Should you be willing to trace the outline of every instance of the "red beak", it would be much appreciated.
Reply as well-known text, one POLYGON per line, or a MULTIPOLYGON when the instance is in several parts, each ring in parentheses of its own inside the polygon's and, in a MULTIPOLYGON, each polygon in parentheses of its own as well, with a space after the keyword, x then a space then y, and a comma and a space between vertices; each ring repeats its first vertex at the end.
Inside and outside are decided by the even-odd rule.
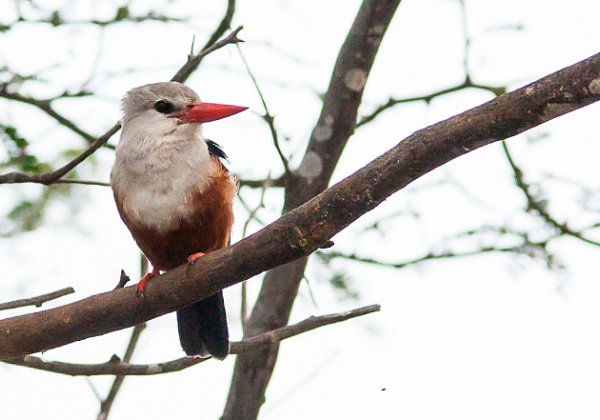
POLYGON ((247 109, 247 107, 231 105, 200 102, 195 102, 192 106, 181 111, 177 116, 182 123, 201 123, 213 121, 228 117, 243 111, 247 109))

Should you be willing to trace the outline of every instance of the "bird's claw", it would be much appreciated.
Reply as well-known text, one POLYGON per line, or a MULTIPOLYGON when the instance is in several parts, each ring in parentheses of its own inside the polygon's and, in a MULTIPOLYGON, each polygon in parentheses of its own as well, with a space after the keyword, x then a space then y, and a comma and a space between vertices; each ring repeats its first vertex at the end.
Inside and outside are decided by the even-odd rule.
POLYGON ((155 269, 154 268, 152 272, 147 273, 141 278, 136 287, 136 294, 138 298, 145 298, 145 289, 147 284, 150 279, 159 275, 159 271, 155 269))

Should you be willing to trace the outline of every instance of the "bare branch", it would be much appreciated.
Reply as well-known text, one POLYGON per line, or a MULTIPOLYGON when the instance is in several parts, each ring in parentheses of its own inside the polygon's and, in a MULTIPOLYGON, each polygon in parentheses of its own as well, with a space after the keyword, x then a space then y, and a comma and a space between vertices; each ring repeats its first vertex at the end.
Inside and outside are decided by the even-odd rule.
MULTIPOLYGON (((45 185, 49 185, 56 182, 81 163, 101 147, 106 144, 111 137, 120 129, 120 123, 118 122, 104 134, 96 139, 85 151, 62 167, 52 172, 41 174, 29 174, 17 172, 11 172, 6 174, 0 175, 0 184, 5 183, 40 183, 45 185)), ((233 31, 225 38, 200 52, 196 55, 188 58, 188 60, 180 69, 171 80, 181 82, 185 81, 198 66, 203 58, 207 55, 229 44, 241 42, 236 35, 241 31, 242 25, 233 31)))
POLYGON ((389 98, 387 102, 379 106, 369 114, 362 117, 356 125, 357 128, 375 120, 380 114, 392 108, 397 105, 407 103, 422 101, 428 103, 437 97, 458 91, 470 88, 478 89, 488 91, 492 93, 496 96, 506 93, 506 88, 486 85, 476 84, 471 81, 468 76, 463 82, 463 83, 440 90, 429 94, 418 96, 398 99, 394 98, 389 98))
POLYGON ((515 183, 524 195, 527 202, 527 211, 538 215, 549 225, 561 233, 575 238, 591 245, 600 246, 600 242, 587 238, 580 232, 575 231, 570 228, 567 223, 560 223, 550 214, 543 203, 538 199, 534 195, 531 191, 531 186, 525 181, 523 172, 515 162, 510 153, 507 145, 505 141, 501 141, 505 155, 514 174, 515 183))
POLYGON ((43 174, 29 174, 17 172, 10 172, 6 174, 0 175, 0 184, 5 183, 40 183, 45 185, 49 185, 57 181, 81 163, 107 142, 120 128, 120 123, 117 123, 105 133, 94 141, 86 150, 62 167, 54 171, 43 174))
POLYGON ((241 187, 258 188, 262 189, 266 187, 266 188, 277 187, 285 187, 285 176, 281 176, 273 180, 269 178, 261 180, 257 180, 239 179, 239 183, 241 187))
POLYGON ((234 31, 221 40, 204 49, 196 55, 192 56, 188 56, 188 60, 171 79, 171 81, 175 81, 183 83, 197 68, 205 56, 229 44, 235 44, 243 41, 237 37, 238 33, 243 29, 243 26, 238 26, 234 31))
POLYGON ((60 179, 56 181, 53 183, 58 184, 76 184, 80 185, 97 186, 109 187, 110 183, 108 182, 96 181, 85 180, 71 179, 60 179))
MULTIPOLYGON (((204 358, 184 357, 173 361, 141 365, 131 364, 124 357, 123 361, 112 359, 105 363, 97 364, 77 364, 45 360, 41 358, 32 356, 27 356, 11 360, 5 360, 6 363, 23 366, 46 371, 74 376, 113 375, 154 375, 179 371, 210 359, 204 358)), ((293 325, 288 326, 237 342, 231 342, 231 354, 239 354, 261 346, 270 345, 321 327, 331 325, 381 310, 379 305, 372 305, 338 313, 311 317, 293 325)))
POLYGON ((429 103, 436 98, 454 92, 470 88, 478 89, 488 91, 497 96, 507 93, 506 87, 500 86, 493 86, 473 83, 469 67, 469 59, 471 44, 471 38, 468 29, 466 8, 463 0, 459 0, 460 11, 461 15, 461 22, 464 41, 463 50, 464 50, 463 63, 465 78, 463 82, 457 85, 447 88, 425 95, 418 96, 399 99, 389 98, 387 102, 379 106, 369 114, 361 118, 356 127, 360 127, 374 120, 383 112, 390 109, 399 104, 422 101, 429 103))
POLYGON ((261 116, 268 126, 270 131, 274 146, 278 154, 284 168, 284 176, 290 176, 289 161, 282 151, 279 140, 279 136, 274 124, 274 116, 269 111, 266 101, 255 76, 251 70, 249 65, 239 45, 236 45, 239 54, 246 71, 251 79, 263 107, 265 114, 261 116))
MULTIPOLYGON (((319 117, 311 133, 303 159, 298 169, 285 178, 285 195, 283 213, 289 212, 316 196, 327 188, 344 148, 355 129, 358 110, 366 84, 380 44, 400 1, 363 0, 337 57, 323 102, 319 117)), ((268 272, 263 279, 262 286, 245 330, 245 335, 254 335, 286 325, 306 267, 307 259, 302 258, 268 272)), ((265 399, 265 392, 277 359, 278 345, 249 353, 237 358, 229 393, 222 420, 233 420, 241 418, 257 418, 259 410, 265 399)))
MULTIPOLYGON (((97 420, 106 420, 109 414, 115 399, 122 385, 125 378, 125 375, 117 375, 115 378, 107 396, 101 403, 100 412, 97 417, 97 420)), ((129 364, 133 355, 141 334, 146 327, 145 323, 137 325, 133 329, 125 354, 121 363, 125 364, 129 364)))
MULTIPOLYGON (((249 213, 242 230, 242 237, 246 237, 249 225, 254 220, 261 221, 257 219, 257 214, 260 209, 264 207, 264 201, 266 192, 268 188, 266 185, 262 188, 259 202, 257 206, 253 209, 248 209, 249 213)), ((247 284, 245 280, 241 286, 241 304, 240 315, 242 327, 242 331, 245 331, 245 326, 248 318, 247 291, 247 284)))
POLYGON ((22 356, 135 325, 193 303, 269 269, 305 258, 362 215, 373 209, 394 193, 434 169, 458 157, 484 146, 515 135, 562 115, 600 100, 600 53, 496 99, 413 133, 375 160, 301 206, 288 212, 272 224, 231 246, 205 255, 201 264, 183 265, 165 273, 160 280, 148 283, 146 299, 137 299, 135 287, 127 287, 97 295, 57 308, 11 318, 0 321, 0 358, 7 359, 22 356))
POLYGON ((6 310, 29 306, 41 307, 43 303, 50 301, 75 292, 72 287, 68 287, 56 291, 34 297, 30 298, 22 299, 4 303, 0 303, 0 310, 6 310))
POLYGON ((129 276, 127 275, 123 269, 121 269, 119 281, 115 287, 114 290, 119 289, 125 287, 125 286, 130 280, 129 276))
POLYGON ((60 96, 48 99, 37 99, 29 97, 26 97, 15 92, 9 92, 7 88, 7 84, 2 84, 0 87, 0 97, 18 102, 29 104, 39 109, 55 120, 63 126, 67 128, 83 138, 89 143, 93 143, 96 137, 84 130, 72 121, 56 111, 52 106, 52 102, 57 99, 86 96, 90 94, 81 92, 81 94, 73 95, 64 94, 60 96))
POLYGON ((548 240, 539 242, 518 244, 513 246, 498 247, 496 246, 484 246, 470 251, 456 252, 452 251, 438 252, 430 252, 419 257, 399 262, 388 262, 373 258, 365 257, 360 256, 354 253, 345 253, 336 251, 324 252, 317 251, 317 255, 325 261, 329 261, 335 259, 343 259, 361 263, 365 263, 389 268, 400 269, 430 261, 469 257, 493 253, 504 253, 523 254, 532 255, 526 250, 535 248, 542 249, 547 245, 548 240))
MULTIPOLYGON (((243 197, 242 195, 238 195, 238 199, 244 208, 248 213, 252 213, 253 209, 251 208, 243 197)), ((255 213, 252 218, 258 223, 263 226, 267 225, 266 224, 265 222, 260 219, 256 213, 255 213)), ((241 236, 244 237, 244 235, 241 236)))
POLYGON ((143 15, 131 15, 128 6, 123 6, 118 8, 113 18, 101 20, 102 19, 64 19, 60 14, 58 10, 51 12, 46 18, 36 19, 30 19, 20 15, 17 20, 2 25, 7 30, 21 23, 34 24, 49 24, 55 27, 69 25, 92 25, 104 27, 126 22, 135 23, 150 21, 166 23, 175 22, 184 22, 184 19, 172 17, 155 13, 151 11, 143 15))
POLYGON ((219 39, 226 31, 226 30, 231 28, 231 22, 233 18, 235 11, 236 4, 236 0, 228 0, 227 8, 223 17, 221 21, 217 27, 213 32, 202 49, 203 50, 207 49, 212 45, 216 43, 219 39))

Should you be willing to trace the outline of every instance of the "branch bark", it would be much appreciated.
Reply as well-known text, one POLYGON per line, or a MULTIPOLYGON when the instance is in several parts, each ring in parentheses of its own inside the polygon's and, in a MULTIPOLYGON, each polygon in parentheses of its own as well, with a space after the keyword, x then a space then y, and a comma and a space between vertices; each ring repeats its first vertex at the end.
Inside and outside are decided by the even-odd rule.
MULTIPOLYGON (((338 55, 324 100, 320 116, 313 130, 302 162, 299 168, 291 174, 286 167, 284 213, 298 207, 327 188, 336 165, 349 138, 354 131, 359 107, 367 80, 381 41, 400 1, 364 0, 358 12, 338 55)), ((265 399, 265 393, 277 359, 279 345, 261 348, 238 357, 236 363, 227 401, 222 420, 255 419, 265 399)), ((303 258, 288 264, 267 272, 253 310, 243 333, 252 336, 287 324, 306 265, 307 260, 303 258)))
MULTIPOLYGON (((100 402, 100 411, 97 417, 97 420, 105 420, 108 418, 114 402, 120 390, 125 378, 123 375, 117 375, 114 379, 113 383, 106 398, 100 402)), ((134 327, 122 363, 129 364, 142 332, 146 328, 146 324, 142 323, 134 327)))
POLYGON ((66 295, 74 293, 76 291, 71 287, 68 287, 48 293, 30 298, 21 299, 4 303, 0 303, 0 310, 6 310, 18 308, 28 306, 32 306, 41 307, 43 303, 59 298, 66 295))
POLYGON ((0 359, 10 359, 133 326, 190 304, 269 269, 306 257, 362 215, 374 208, 395 192, 434 169, 462 155, 481 147, 515 135, 552 119, 600 100, 600 53, 589 58, 484 104, 414 133, 375 160, 313 199, 263 229, 231 246, 203 256, 200 263, 181 266, 166 273, 148 284, 146 299, 138 299, 133 286, 96 295, 61 307, 10 318, 0 321, 0 359))
MULTIPOLYGON (((122 361, 112 359, 107 362, 98 364, 77 364, 46 360, 32 356, 26 356, 6 361, 7 363, 46 371, 74 376, 117 375, 154 375, 179 371, 203 362, 210 358, 198 358, 184 357, 163 363, 141 364, 129 364, 127 357, 122 361)), ((379 305, 371 305, 339 313, 310 317, 296 324, 288 326, 237 342, 231 343, 231 354, 239 354, 257 347, 272 344, 321 327, 331 325, 381 310, 379 305)))
MULTIPOLYGON (((105 133, 92 142, 90 146, 78 156, 57 170, 48 173, 40 174, 30 174, 18 172, 12 172, 4 174, 0 174, 0 184, 7 183, 40 183, 45 185, 49 185, 55 183, 94 153, 101 147, 106 144, 111 137, 120 129, 120 122, 118 122, 105 133)), ((198 54, 190 56, 187 61, 176 73, 171 80, 183 83, 197 68, 205 56, 227 45, 237 43, 242 41, 236 36, 244 27, 240 26, 232 31, 224 38, 199 52, 198 54)))

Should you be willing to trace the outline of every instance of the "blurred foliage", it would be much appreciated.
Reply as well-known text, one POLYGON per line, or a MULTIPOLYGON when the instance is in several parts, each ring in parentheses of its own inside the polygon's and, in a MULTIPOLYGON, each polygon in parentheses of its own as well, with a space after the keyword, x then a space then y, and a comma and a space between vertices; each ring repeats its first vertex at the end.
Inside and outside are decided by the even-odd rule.
MULTIPOLYGON (((39 227, 44 222, 44 216, 49 205, 56 200, 70 199, 75 201, 72 195, 72 189, 70 184, 56 184, 50 187, 43 187, 35 188, 36 193, 32 195, 23 193, 8 212, 0 225, 0 236, 5 237, 13 236, 20 233, 31 231, 39 227)), ((42 173, 51 171, 51 165, 40 161, 38 157, 29 150, 30 143, 27 139, 20 135, 16 127, 0 123, 0 144, 4 150, 6 157, 0 164, 1 172, 16 171, 30 173, 42 173)), ((68 149, 61 152, 60 159, 71 159, 81 152, 72 149, 68 149)), ((66 178, 73 179, 77 177, 77 172, 73 171, 66 178)), ((79 207, 73 205, 73 212, 79 207)))
POLYGON ((341 300, 360 300, 360 293, 355 287, 353 278, 345 271, 331 264, 333 259, 326 253, 315 253, 316 258, 315 261, 318 262, 318 279, 321 281, 326 281, 333 289, 337 296, 341 300))
POLYGON ((15 126, 0 124, 0 138, 5 149, 8 157, 6 161, 0 163, 0 169, 7 169, 16 170, 21 172, 34 173, 40 173, 47 172, 51 169, 48 164, 40 162, 36 156, 28 151, 30 142, 20 135, 15 126))

